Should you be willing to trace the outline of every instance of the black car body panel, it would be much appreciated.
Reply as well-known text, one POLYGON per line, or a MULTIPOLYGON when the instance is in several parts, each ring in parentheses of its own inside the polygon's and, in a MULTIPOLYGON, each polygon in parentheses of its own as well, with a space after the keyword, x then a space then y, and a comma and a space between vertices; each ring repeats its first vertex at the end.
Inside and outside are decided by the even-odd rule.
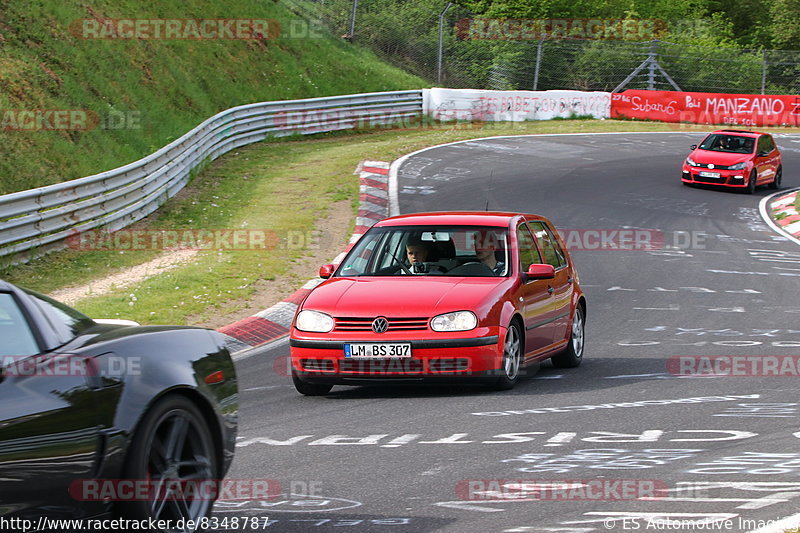
MULTIPOLYGON (((188 397, 202 412, 216 445, 219 479, 226 474, 233 458, 237 427, 238 391, 234 365, 221 334, 201 328, 170 326, 121 326, 79 321, 76 335, 64 343, 64 329, 53 325, 54 317, 49 315, 36 295, 0 281, 0 297, 18 304, 39 346, 39 353, 16 355, 3 350, 3 375, 0 384, 0 516, 20 516, 85 517, 113 512, 114 502, 82 501, 70 495, 70 486, 80 480, 121 478, 131 440, 148 408, 165 395, 178 394, 188 397)), ((0 347, 14 345, 17 334, 4 329, 0 308, 0 347)))

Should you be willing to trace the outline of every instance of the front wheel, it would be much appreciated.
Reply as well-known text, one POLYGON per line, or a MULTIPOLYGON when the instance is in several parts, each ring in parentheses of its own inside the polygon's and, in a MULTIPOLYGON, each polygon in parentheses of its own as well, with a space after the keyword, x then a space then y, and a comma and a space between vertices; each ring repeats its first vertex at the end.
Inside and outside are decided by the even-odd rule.
POLYGON ((752 194, 755 192, 757 184, 757 173, 755 169, 753 169, 748 180, 746 191, 747 194, 752 194))
POLYGON ((769 188, 772 189, 778 189, 781 187, 782 177, 782 166, 779 166, 776 172, 774 180, 769 184, 769 188))
POLYGON ((566 349, 557 355, 551 358, 553 365, 558 368, 571 368, 578 367, 582 361, 584 349, 584 334, 585 326, 584 313, 581 306, 577 305, 573 319, 570 338, 566 349))
POLYGON ((514 321, 509 325, 505 338, 504 349, 501 372, 501 376, 497 379, 493 385, 494 390, 508 390, 513 388, 518 380, 521 365, 522 353, 522 344, 519 327, 514 321))
POLYGON ((292 377, 295 388, 300 393, 307 396, 323 396, 328 394, 331 390, 333 385, 327 384, 312 383, 301 379, 293 369, 292 372, 292 377))
POLYGON ((139 520, 170 520, 174 523, 197 524, 192 528, 184 527, 183 533, 197 531, 200 519, 209 515, 215 496, 208 494, 208 483, 218 483, 219 472, 215 442, 207 421, 196 405, 186 397, 179 395, 168 395, 159 400, 144 416, 138 425, 131 442, 123 477, 138 483, 146 483, 148 498, 119 503, 118 512, 124 518, 139 520))

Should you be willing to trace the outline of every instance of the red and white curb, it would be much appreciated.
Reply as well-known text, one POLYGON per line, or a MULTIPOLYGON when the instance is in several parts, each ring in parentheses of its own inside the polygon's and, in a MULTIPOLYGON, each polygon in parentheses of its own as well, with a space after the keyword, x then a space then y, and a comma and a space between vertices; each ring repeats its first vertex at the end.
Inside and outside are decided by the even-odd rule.
POLYGON ((794 191, 780 196, 773 201, 771 205, 773 219, 787 232, 795 236, 800 236, 800 214, 795 207, 795 203, 798 191, 794 191))
MULTIPOLYGON (((218 329, 218 331, 226 335, 229 349, 233 353, 238 352, 276 340, 286 335, 299 305, 311 290, 322 282, 320 278, 310 280, 289 297, 261 312, 218 329)), ((362 161, 354 173, 359 174, 360 186, 359 196, 360 202, 356 218, 354 231, 345 250, 331 262, 338 265, 354 244, 372 225, 388 216, 389 208, 389 163, 378 161, 362 161)))
POLYGON ((800 244, 800 214, 795 206, 795 202, 800 189, 796 189, 788 192, 782 191, 766 197, 761 200, 759 208, 762 217, 775 231, 798 244, 800 244))

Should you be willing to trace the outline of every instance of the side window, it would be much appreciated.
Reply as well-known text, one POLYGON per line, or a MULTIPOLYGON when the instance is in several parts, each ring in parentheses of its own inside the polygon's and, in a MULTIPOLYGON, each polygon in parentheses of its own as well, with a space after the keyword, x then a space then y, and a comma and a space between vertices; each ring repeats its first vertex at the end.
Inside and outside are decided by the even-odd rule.
POLYGON ((30 356, 40 352, 38 345, 27 321, 14 297, 9 293, 0 293, 0 340, 0 356, 30 356))
POLYGON ((530 222, 529 224, 544 257, 544 262, 553 266, 557 269, 567 265, 565 255, 557 240, 549 228, 542 222, 530 222))
POLYGON ((518 226, 517 231, 517 239, 519 248, 520 262, 520 272, 526 272, 530 264, 540 264, 542 261, 536 247, 530 232, 524 223, 518 226))
POLYGON ((769 152, 770 150, 768 146, 768 140, 766 136, 760 136, 758 140, 757 147, 757 152, 760 153, 765 152, 769 152))
POLYGON ((776 148, 774 141, 774 140, 771 136, 767 135, 766 137, 765 135, 766 141, 766 149, 770 151, 770 152, 776 148))
POLYGON ((88 317, 73 309, 34 291, 26 291, 42 312, 58 336, 60 342, 65 343, 76 337, 83 331, 92 325, 93 321, 88 317))
POLYGON ((396 265, 398 261, 402 262, 406 260, 405 248, 402 244, 403 236, 403 232, 392 232, 389 237, 389 239, 382 242, 383 253, 381 263, 378 268, 385 268, 392 265, 396 265))

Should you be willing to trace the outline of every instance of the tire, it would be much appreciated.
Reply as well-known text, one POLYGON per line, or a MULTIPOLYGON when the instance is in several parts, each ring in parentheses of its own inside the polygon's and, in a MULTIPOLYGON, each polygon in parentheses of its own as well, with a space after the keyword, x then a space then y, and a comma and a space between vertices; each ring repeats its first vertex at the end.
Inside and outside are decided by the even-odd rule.
POLYGON ((154 492, 154 499, 146 501, 126 501, 118 504, 117 511, 122 517, 137 520, 168 520, 190 519, 196 522, 210 513, 216 496, 219 479, 218 450, 207 421, 196 405, 186 397, 172 394, 164 397, 149 409, 137 426, 126 457, 123 479, 137 481, 146 480, 146 487, 154 492), (171 489, 158 482, 172 480, 171 489), (176 491, 176 485, 185 489, 176 491), (180 485, 174 481, 184 480, 180 485))
POLYGON ((570 337, 568 344, 565 350, 551 358, 553 365, 558 368, 574 368, 579 366, 582 362, 584 350, 584 334, 585 326, 584 313, 582 308, 579 304, 575 309, 575 314, 572 320, 572 325, 570 337))
POLYGON ((512 322, 507 329, 504 345, 503 363, 500 370, 501 374, 492 384, 493 390, 510 390, 515 386, 519 378, 522 359, 522 340, 519 327, 516 322, 512 322))
POLYGON ((754 194, 756 189, 757 173, 755 169, 753 169, 748 180, 747 186, 745 190, 746 194, 754 194))
POLYGON ((323 396, 328 394, 334 385, 328 384, 321 384, 308 382, 301 379, 296 373, 294 369, 292 371, 292 380, 297 391, 301 394, 308 396, 323 396))
POLYGON ((772 189, 778 189, 781 187, 782 177, 782 166, 779 166, 776 172, 774 180, 769 184, 769 188, 772 189))

